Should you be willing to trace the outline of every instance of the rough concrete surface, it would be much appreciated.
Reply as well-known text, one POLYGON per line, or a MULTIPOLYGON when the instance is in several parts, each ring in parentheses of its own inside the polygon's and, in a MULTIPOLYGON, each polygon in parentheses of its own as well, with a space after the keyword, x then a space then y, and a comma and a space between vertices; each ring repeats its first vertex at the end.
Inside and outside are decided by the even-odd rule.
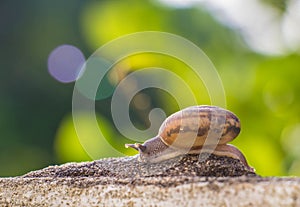
POLYGON ((207 160, 199 162, 197 155, 186 155, 166 162, 155 164, 144 164, 137 161, 136 157, 124 158, 112 158, 80 163, 69 163, 58 166, 51 166, 37 171, 31 172, 23 176, 11 178, 0 178, 0 206, 174 206, 296 206, 300 206, 300 178, 283 178, 269 177, 263 178, 252 172, 239 161, 231 158, 211 155, 207 160))

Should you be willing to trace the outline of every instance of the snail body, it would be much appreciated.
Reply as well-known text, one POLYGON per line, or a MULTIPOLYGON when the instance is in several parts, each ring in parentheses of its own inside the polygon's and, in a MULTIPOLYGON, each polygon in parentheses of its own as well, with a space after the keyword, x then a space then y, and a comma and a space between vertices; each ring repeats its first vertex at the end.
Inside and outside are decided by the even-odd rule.
POLYGON ((139 160, 143 162, 149 162, 154 163, 159 162, 176 157, 183 154, 199 154, 205 152, 207 152, 222 156, 226 156, 241 160, 247 168, 249 167, 245 158, 241 152, 236 147, 226 144, 238 136, 240 129, 240 122, 236 115, 229 111, 216 106, 203 106, 194 106, 186 108, 171 115, 162 123, 157 136, 146 141, 142 144, 137 143, 135 144, 126 144, 125 147, 130 147, 139 151, 139 160))

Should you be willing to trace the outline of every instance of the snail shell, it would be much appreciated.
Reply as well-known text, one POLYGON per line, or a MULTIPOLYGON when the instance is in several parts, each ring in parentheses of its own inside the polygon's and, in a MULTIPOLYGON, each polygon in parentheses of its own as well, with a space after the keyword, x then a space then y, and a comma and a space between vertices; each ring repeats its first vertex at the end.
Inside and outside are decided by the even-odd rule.
POLYGON ((206 106, 194 106, 186 108, 171 115, 162 123, 157 136, 148 140, 142 144, 137 143, 135 144, 126 144, 125 147, 130 147, 139 151, 139 157, 140 161, 153 163, 158 162, 184 154, 198 154, 201 152, 207 152, 222 156, 226 156, 241 160, 245 166, 251 169, 242 153, 235 147, 227 144, 239 135, 240 129, 240 122, 236 115, 229 111, 216 106, 206 106))
POLYGON ((231 112, 227 110, 214 106, 193 106, 184 109, 173 114, 166 119, 162 124, 159 130, 158 135, 165 144, 171 147, 176 148, 195 148, 203 146, 205 142, 209 145, 225 144, 234 139, 239 134, 240 130, 240 122, 238 118, 231 112))

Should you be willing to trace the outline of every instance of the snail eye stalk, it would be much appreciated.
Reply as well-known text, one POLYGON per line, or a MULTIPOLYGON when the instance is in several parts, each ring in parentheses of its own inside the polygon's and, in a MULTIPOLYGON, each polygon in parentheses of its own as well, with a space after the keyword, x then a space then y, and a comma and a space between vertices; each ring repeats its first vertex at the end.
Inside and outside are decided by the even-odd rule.
POLYGON ((144 145, 137 143, 133 144, 125 144, 125 147, 128 148, 132 148, 138 151, 144 152, 146 149, 146 147, 144 145))

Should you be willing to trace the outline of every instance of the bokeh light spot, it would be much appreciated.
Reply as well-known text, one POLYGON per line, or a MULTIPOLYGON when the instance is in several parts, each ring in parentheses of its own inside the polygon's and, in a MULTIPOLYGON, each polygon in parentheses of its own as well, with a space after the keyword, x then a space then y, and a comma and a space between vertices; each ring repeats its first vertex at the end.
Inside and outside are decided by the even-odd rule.
POLYGON ((110 75, 108 72, 110 70, 112 63, 111 63, 107 60, 105 58, 97 57, 90 57, 85 63, 81 70, 79 76, 81 77, 77 79, 77 83, 76 83, 80 92, 86 97, 92 100, 101 100, 110 97, 113 93, 115 89, 115 85, 111 82, 110 77, 109 79, 110 75))
POLYGON ((289 126, 283 129, 281 138, 282 144, 283 147, 290 156, 294 156, 298 159, 300 160, 300 123, 297 123, 297 124, 289 126))
POLYGON ((143 93, 139 93, 134 97, 133 101, 134 107, 140 110, 145 110, 150 108, 151 106, 151 100, 149 96, 147 94, 143 93))
POLYGON ((57 80, 64 83, 68 83, 71 82, 76 81, 80 73, 80 71, 85 62, 85 58, 82 52, 76 47, 69 45, 61 45, 54 49, 50 54, 48 58, 48 70, 51 75, 52 76, 57 80))
POLYGON ((269 80, 267 83, 264 89, 263 94, 265 104, 269 107, 269 109, 276 113, 280 113, 281 112, 286 113, 286 110, 290 107, 294 100, 294 96, 295 96, 292 88, 288 82, 286 81, 281 80, 278 78, 272 80, 269 80))

